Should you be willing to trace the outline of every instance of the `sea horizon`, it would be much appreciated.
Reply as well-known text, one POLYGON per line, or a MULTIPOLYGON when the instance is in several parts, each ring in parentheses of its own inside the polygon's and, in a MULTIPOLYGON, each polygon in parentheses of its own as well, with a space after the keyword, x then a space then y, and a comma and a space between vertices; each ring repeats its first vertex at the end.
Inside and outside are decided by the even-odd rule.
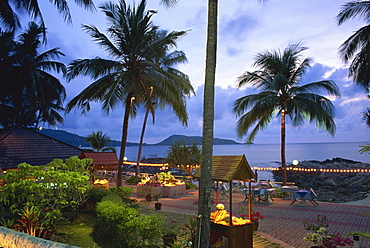
MULTIPOLYGON (((366 142, 318 142, 314 143, 286 143, 286 157, 287 165, 291 164, 293 160, 304 161, 321 161, 330 160, 334 158, 339 158, 362 162, 363 163, 370 163, 370 154, 360 154, 360 145, 368 144, 366 142)), ((245 155, 250 166, 253 167, 262 167, 264 168, 271 167, 275 168, 281 166, 280 149, 280 144, 244 144, 222 145, 213 145, 213 155, 245 155)), ((166 157, 169 146, 143 146, 141 158, 166 157)), ((127 146, 126 149, 125 156, 128 161, 136 162, 137 158, 138 146, 127 146)), ((272 179, 272 173, 269 171, 259 171, 259 178, 268 179, 272 179)), ((119 157, 120 147, 116 147, 117 156, 119 157)))

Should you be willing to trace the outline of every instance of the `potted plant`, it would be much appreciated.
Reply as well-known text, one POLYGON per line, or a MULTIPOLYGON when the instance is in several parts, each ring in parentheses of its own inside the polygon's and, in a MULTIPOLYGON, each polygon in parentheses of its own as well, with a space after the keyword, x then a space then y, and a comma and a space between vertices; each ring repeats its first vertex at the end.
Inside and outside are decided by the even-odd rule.
POLYGON ((159 199, 161 194, 157 194, 155 195, 154 195, 153 199, 156 201, 155 206, 156 211, 157 210, 161 210, 162 205, 163 204, 159 202, 159 199))
MULTIPOLYGON (((251 218, 250 220, 253 224, 253 231, 257 231, 259 227, 259 221, 264 219, 264 218, 259 211, 255 211, 252 207, 251 212, 251 218)), ((244 213, 239 216, 244 219, 248 219, 248 214, 244 214, 247 213, 248 213, 248 207, 244 205, 241 205, 239 212, 244 213)))
POLYGON ((317 214, 316 223, 312 223, 304 222, 303 221, 304 227, 307 230, 313 231, 307 234, 303 239, 304 241, 311 242, 315 244, 314 248, 334 248, 338 246, 343 246, 352 245, 353 241, 349 238, 343 238, 340 233, 333 234, 329 234, 327 230, 325 229, 330 225, 328 225, 326 216, 318 215, 317 214))

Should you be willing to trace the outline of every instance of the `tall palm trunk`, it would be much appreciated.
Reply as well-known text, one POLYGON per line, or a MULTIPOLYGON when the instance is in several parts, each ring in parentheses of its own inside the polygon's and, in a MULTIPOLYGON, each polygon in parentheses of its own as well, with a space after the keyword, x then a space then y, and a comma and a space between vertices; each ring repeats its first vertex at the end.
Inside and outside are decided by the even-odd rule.
POLYGON ((129 114, 130 114, 132 104, 133 96, 132 94, 128 94, 126 100, 124 117, 122 131, 122 135, 120 152, 119 159, 118 170, 116 178, 116 186, 122 186, 122 180, 123 164, 125 151, 127 139, 128 131, 129 114))
POLYGON ((140 176, 140 165, 142 150, 143 142, 146 126, 149 113, 149 109, 146 109, 141 133, 139 146, 137 158, 136 172, 136 176, 140 176))
POLYGON ((285 150, 286 131, 285 130, 285 111, 283 108, 281 118, 281 153, 282 171, 282 181, 283 185, 286 185, 287 183, 287 172, 285 150))
POLYGON ((218 0, 208 0, 208 20, 207 35, 206 58, 205 81, 203 111, 203 127, 202 150, 202 154, 201 175, 199 193, 199 202, 198 211, 200 219, 200 241, 198 237, 198 247, 209 247, 210 229, 211 198, 212 178, 212 163, 213 147, 214 125, 214 94, 217 50, 217 22, 218 0))

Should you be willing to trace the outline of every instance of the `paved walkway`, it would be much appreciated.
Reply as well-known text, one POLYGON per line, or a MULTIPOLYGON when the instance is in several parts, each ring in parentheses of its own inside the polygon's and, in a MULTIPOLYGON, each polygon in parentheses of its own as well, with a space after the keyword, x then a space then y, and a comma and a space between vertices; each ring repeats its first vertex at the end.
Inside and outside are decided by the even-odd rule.
MULTIPOLYGON (((370 232, 370 216, 364 216, 365 213, 370 213, 370 206, 362 206, 343 204, 318 202, 320 206, 316 207, 310 204, 305 207, 299 206, 298 201, 290 207, 291 200, 287 199, 275 198, 272 204, 258 204, 254 209, 260 212, 264 219, 260 222, 258 234, 276 243, 277 242, 286 248, 299 248, 310 247, 313 245, 302 240, 308 231, 304 229, 303 222, 315 222, 317 215, 323 215, 327 216, 329 223, 327 230, 331 233, 341 233, 343 237, 352 232, 360 231, 365 232, 370 232)), ((162 211, 166 211, 193 215, 197 215, 197 204, 198 190, 187 190, 187 194, 172 198, 161 198, 162 206, 162 211)), ((238 216, 238 210, 242 204, 247 204, 243 201, 244 197, 239 192, 233 195, 233 214, 238 216)), ((370 248, 370 239, 360 237, 360 248, 370 248)), ((225 197, 221 197, 219 202, 224 204, 227 210, 229 210, 228 204, 229 200, 225 197)))

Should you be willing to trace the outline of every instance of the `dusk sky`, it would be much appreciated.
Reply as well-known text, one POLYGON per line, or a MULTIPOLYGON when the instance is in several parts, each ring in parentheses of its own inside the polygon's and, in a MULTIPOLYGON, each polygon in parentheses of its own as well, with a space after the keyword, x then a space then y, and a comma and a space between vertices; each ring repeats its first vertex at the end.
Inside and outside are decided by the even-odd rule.
MULTIPOLYGON (((336 109, 335 121, 337 128, 335 138, 308 122, 299 127, 292 127, 288 122, 287 129, 287 143, 327 142, 368 142, 370 131, 362 119, 362 113, 370 105, 364 90, 355 86, 348 78, 348 64, 343 63, 338 53, 339 45, 356 30, 366 24, 361 20, 352 20, 338 27, 335 17, 343 4, 349 1, 335 0, 271 0, 262 4, 255 0, 219 0, 219 31, 216 80, 215 111, 215 137, 243 142, 246 137, 238 138, 236 134, 236 118, 232 112, 233 102, 241 96, 256 92, 251 89, 236 89, 235 84, 236 78, 246 71, 253 71, 252 64, 256 54, 264 50, 283 49, 292 43, 301 42, 307 49, 302 55, 312 58, 312 67, 305 77, 305 83, 326 79, 334 80, 341 90, 342 97, 332 99, 336 109)), ((170 109, 157 110, 155 124, 148 122, 144 143, 157 143, 173 134, 181 134, 191 136, 202 136, 202 117, 207 15, 207 0, 181 0, 176 8, 167 8, 160 4, 158 0, 149 0, 146 8, 159 11, 153 18, 153 23, 167 30, 191 30, 178 43, 178 50, 184 51, 188 58, 188 64, 178 66, 180 70, 189 75, 196 94, 186 101, 190 124, 186 127, 182 126, 170 109)), ((93 40, 81 28, 81 24, 93 24, 106 34, 106 20, 99 8, 94 14, 75 5, 73 1, 69 1, 74 25, 67 25, 54 8, 47 2, 42 8, 48 32, 47 49, 58 47, 67 56, 61 59, 67 64, 74 59, 93 58, 97 56, 108 57, 93 40)), ((117 108, 107 116, 101 110, 100 103, 93 103, 92 110, 83 117, 78 109, 64 116, 65 124, 58 129, 85 136, 94 131, 101 130, 114 140, 120 140, 122 129, 123 107, 117 108)), ((257 134, 254 144, 280 143, 280 119, 275 118, 266 130, 257 134)), ((89 77, 79 77, 68 83, 61 78, 67 90, 67 102, 93 81, 89 77)), ((141 110, 135 119, 130 119, 128 141, 138 143, 145 111, 141 110)), ((104 1, 94 1, 97 6, 104 1)))

